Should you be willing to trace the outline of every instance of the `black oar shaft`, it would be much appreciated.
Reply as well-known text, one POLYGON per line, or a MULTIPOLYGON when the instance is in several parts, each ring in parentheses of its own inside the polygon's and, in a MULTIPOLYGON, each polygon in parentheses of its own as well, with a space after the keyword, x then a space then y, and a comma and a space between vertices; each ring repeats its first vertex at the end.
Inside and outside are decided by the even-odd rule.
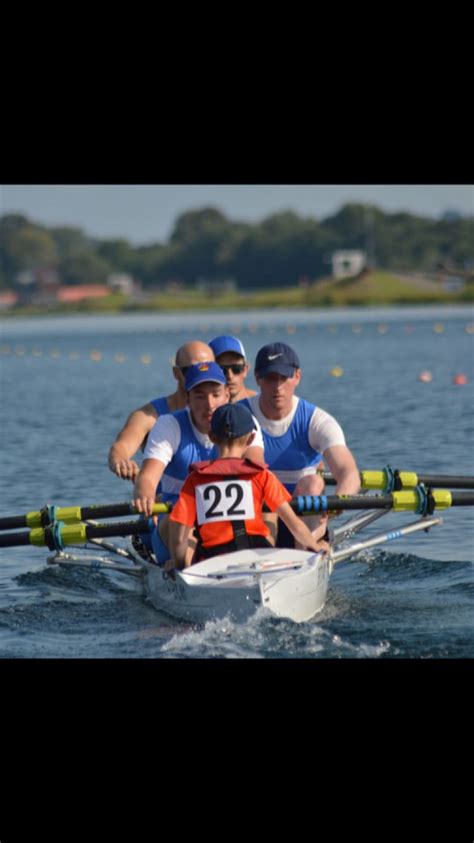
POLYGON ((289 502, 292 509, 298 513, 323 513, 329 511, 355 510, 366 509, 390 509, 393 504, 391 495, 383 496, 351 496, 347 499, 342 496, 333 495, 331 496, 301 496, 289 502))
POLYGON ((146 523, 142 520, 118 523, 102 524, 93 525, 81 523, 70 525, 62 525, 58 524, 43 528, 33 528, 32 530, 15 533, 6 533, 0 534, 0 547, 8 547, 30 545, 41 547, 46 546, 53 550, 72 544, 83 544, 93 538, 105 538, 115 536, 125 536, 141 534, 147 531, 146 523))
POLYGON ((0 547, 9 547, 26 545, 30 545, 30 530, 16 533, 6 533, 0 534, 0 547))
POLYGON ((411 490, 403 490, 386 495, 316 496, 300 496, 290 502, 291 507, 299 514, 317 513, 321 514, 330 511, 338 511, 364 509, 368 510, 377 509, 392 509, 396 512, 410 511, 425 514, 430 513, 436 509, 445 509, 455 506, 467 506, 474 505, 474 492, 453 492, 449 490, 437 489, 428 492, 421 486, 411 490))
POLYGON ((453 489, 474 489, 474 477, 466 477, 455 475, 422 475, 418 474, 418 482, 428 486, 453 489))
MULTIPOLYGON (((412 472, 396 471, 398 472, 390 472, 391 475, 398 475, 400 482, 400 488, 412 488, 420 483, 431 487, 451 489, 474 489, 474 476, 449 475, 439 474, 419 474, 412 472)), ((389 476, 385 471, 377 471, 361 471, 360 475, 362 488, 383 489, 387 490, 386 482, 389 476)), ((328 486, 336 485, 337 481, 331 473, 326 471, 321 471, 320 474, 328 486)))
POLYGON ((27 526, 26 515, 22 515, 18 516, 9 516, 0 518, 0 530, 8 530, 21 528, 27 526))
MULTIPOLYGON (((137 510, 132 505, 130 501, 120 503, 93 505, 81 507, 75 506, 68 507, 46 506, 41 511, 35 511, 16 516, 7 516, 0 519, 0 530, 7 530, 25 527, 33 528, 40 527, 46 527, 54 521, 63 521, 67 523, 75 523, 92 519, 119 517, 138 514, 137 510)), ((170 507, 166 504, 159 503, 155 505, 156 513, 169 511, 170 507)))
MULTIPOLYGON (((78 521, 91 519, 130 515, 135 512, 130 503, 122 503, 118 504, 80 507, 59 508, 58 515, 58 520, 63 520, 63 511, 67 509, 70 512, 71 520, 78 521)), ((44 510, 17 516, 9 516, 0 518, 0 530, 18 529, 24 527, 32 527, 47 526, 51 519, 48 510, 48 506, 44 510)))
POLYGON ((452 500, 452 506, 468 506, 474 504, 474 493, 466 492, 454 492, 451 494, 452 500))
MULTIPOLYGON (((364 509, 391 509, 395 512, 416 512, 423 515, 431 514, 435 509, 447 509, 453 506, 474 506, 474 492, 463 491, 457 492, 440 489, 429 491, 421 486, 411 490, 403 490, 385 495, 319 496, 301 496, 289 502, 294 511, 300 514, 311 513, 324 514, 325 512, 364 509)), ((28 531, 0 534, 0 547, 8 547, 26 545, 47 546, 51 549, 61 549, 64 545, 85 544, 89 539, 140 534, 147 531, 148 525, 142 520, 105 524, 86 524, 82 522, 71 524, 56 521, 45 527, 36 527, 28 531)))

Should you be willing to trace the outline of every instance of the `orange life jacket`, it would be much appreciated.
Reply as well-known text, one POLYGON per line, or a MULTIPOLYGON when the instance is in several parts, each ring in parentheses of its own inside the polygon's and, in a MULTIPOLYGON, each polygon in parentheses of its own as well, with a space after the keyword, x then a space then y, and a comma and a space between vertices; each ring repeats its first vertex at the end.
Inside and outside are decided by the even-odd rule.
POLYGON ((224 458, 192 464, 186 483, 192 487, 197 498, 196 490, 201 486, 206 486, 205 494, 210 505, 206 513, 210 518, 203 523, 198 523, 197 515, 195 526, 198 536, 198 543, 195 556, 196 561, 223 553, 255 547, 267 547, 272 546, 267 539, 269 531, 263 520, 261 512, 264 496, 264 488, 269 491, 272 501, 278 505, 289 497, 277 479, 269 473, 265 464, 241 458, 224 458), (251 498, 252 517, 244 518, 251 498), (230 538, 223 542, 218 541, 223 534, 230 538), (219 520, 212 522, 212 513, 219 516, 219 520), (242 512, 243 518, 236 518, 234 514, 242 512), (248 488, 249 480, 251 484, 251 497, 248 488), (244 501, 243 509, 237 508, 244 501), (244 483, 247 497, 243 493, 244 483), (224 517, 229 513, 229 519, 224 517))

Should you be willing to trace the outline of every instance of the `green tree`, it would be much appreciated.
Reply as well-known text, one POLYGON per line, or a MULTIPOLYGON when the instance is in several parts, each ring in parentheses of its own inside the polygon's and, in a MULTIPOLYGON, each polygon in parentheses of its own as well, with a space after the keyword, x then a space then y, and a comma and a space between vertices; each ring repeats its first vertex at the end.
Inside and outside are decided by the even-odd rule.
POLYGON ((253 288, 277 286, 289 286, 295 284, 303 277, 312 280, 327 273, 327 254, 336 242, 334 237, 330 232, 326 232, 316 220, 302 218, 290 211, 284 211, 266 218, 259 226, 253 226, 243 238, 237 249, 231 265, 235 276, 242 288, 253 288))
POLYGON ((171 244, 187 247, 204 237, 221 232, 229 226, 229 222, 225 216, 219 209, 210 207, 184 213, 177 218, 170 239, 171 244))
POLYGON ((25 218, 19 215, 7 215, 2 218, 0 226, 0 271, 9 284, 13 285, 19 272, 27 271, 46 266, 57 266, 58 256, 54 240, 50 232, 44 228, 31 223, 25 218))
POLYGON ((98 242, 97 247, 97 255, 101 258, 108 262, 115 271, 129 272, 135 261, 135 252, 133 248, 126 239, 120 238, 118 239, 110 239, 98 242))
POLYGON ((205 208, 200 210, 185 213, 177 219, 170 239, 169 250, 163 257, 159 272, 161 280, 172 279, 179 279, 188 284, 193 284, 200 277, 213 280, 219 280, 228 276, 228 267, 234 253, 239 236, 234 226, 217 208, 205 208))
POLYGON ((94 251, 93 241, 80 228, 68 226, 60 226, 51 229, 51 233, 54 239, 60 260, 70 258, 89 251, 94 251))
POLYGON ((93 252, 83 252, 83 253, 65 258, 61 263, 61 276, 63 283, 72 285, 94 283, 105 284, 107 276, 111 271, 111 267, 109 263, 97 255, 93 252))

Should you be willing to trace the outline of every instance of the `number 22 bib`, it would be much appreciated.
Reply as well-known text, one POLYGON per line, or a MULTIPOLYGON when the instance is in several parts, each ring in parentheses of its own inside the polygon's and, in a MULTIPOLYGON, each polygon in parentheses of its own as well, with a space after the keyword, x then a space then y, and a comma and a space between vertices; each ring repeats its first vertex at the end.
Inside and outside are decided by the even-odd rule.
POLYGON ((254 502, 251 481, 235 479, 208 483, 197 486, 195 490, 197 521, 199 525, 221 521, 244 520, 250 520, 255 518, 254 502))

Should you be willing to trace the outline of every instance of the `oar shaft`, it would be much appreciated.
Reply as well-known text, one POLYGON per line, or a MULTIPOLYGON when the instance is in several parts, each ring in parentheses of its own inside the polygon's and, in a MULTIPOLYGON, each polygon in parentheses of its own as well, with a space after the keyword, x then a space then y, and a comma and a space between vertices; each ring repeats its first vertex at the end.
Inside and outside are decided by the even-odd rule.
MULTIPOLYGON (((427 493, 423 486, 412 490, 404 490, 386 495, 320 496, 301 496, 289 502, 292 508, 298 514, 323 513, 332 511, 390 509, 396 512, 414 512, 424 515, 440 509, 447 509, 453 506, 474 506, 474 492, 450 492, 449 490, 435 489, 427 493)), ((105 524, 87 524, 80 522, 68 525, 56 519, 50 526, 33 528, 28 531, 0 534, 0 547, 23 546, 21 545, 47 546, 51 549, 60 549, 64 546, 72 544, 82 544, 93 538, 101 538, 139 534, 148 531, 148 524, 142 520, 128 522, 105 524)), ((154 506, 160 512, 169 511, 167 504, 158 504, 154 506)))
POLYGON ((51 527, 41 528, 34 528, 30 530, 17 533, 5 533, 0 535, 0 547, 7 547, 27 545, 31 545, 39 547, 48 546, 51 550, 60 549, 64 546, 85 544, 89 540, 93 538, 104 538, 114 536, 124 536, 140 534, 146 532, 147 528, 143 521, 132 521, 119 523, 90 525, 82 523, 67 525, 56 524, 51 527))
POLYGON ((443 523, 442 518, 434 518, 428 519, 424 518, 419 521, 412 524, 387 533, 382 533, 364 541, 355 543, 342 550, 331 553, 333 564, 347 559, 363 550, 386 543, 422 530, 427 531, 433 526, 443 523))
POLYGON ((474 505, 474 492, 450 492, 449 490, 435 489, 428 493, 421 487, 405 490, 386 495, 318 496, 301 496, 289 503, 298 514, 321 513, 332 511, 338 511, 362 509, 391 509, 396 512, 414 512, 425 514, 435 509, 445 509, 455 506, 467 506, 474 505))
MULTIPOLYGON (((139 513, 129 502, 95 505, 80 507, 76 506, 66 507, 46 507, 42 510, 29 512, 23 515, 0 518, 0 530, 7 530, 25 527, 33 528, 44 527, 53 520, 71 524, 90 519, 127 516, 139 513)), ((156 503, 154 509, 153 514, 167 513, 170 509, 170 505, 162 503, 156 503)))
MULTIPOLYGON (((434 474, 418 474, 414 472, 402 471, 393 472, 386 469, 384 470, 361 470, 360 475, 362 489, 387 491, 398 486, 391 487, 392 478, 396 475, 400 488, 405 489, 413 488, 422 483, 426 486, 451 489, 474 489, 474 477, 470 476, 434 474)), ((323 471, 319 473, 327 485, 336 485, 337 481, 330 472, 323 471)))

